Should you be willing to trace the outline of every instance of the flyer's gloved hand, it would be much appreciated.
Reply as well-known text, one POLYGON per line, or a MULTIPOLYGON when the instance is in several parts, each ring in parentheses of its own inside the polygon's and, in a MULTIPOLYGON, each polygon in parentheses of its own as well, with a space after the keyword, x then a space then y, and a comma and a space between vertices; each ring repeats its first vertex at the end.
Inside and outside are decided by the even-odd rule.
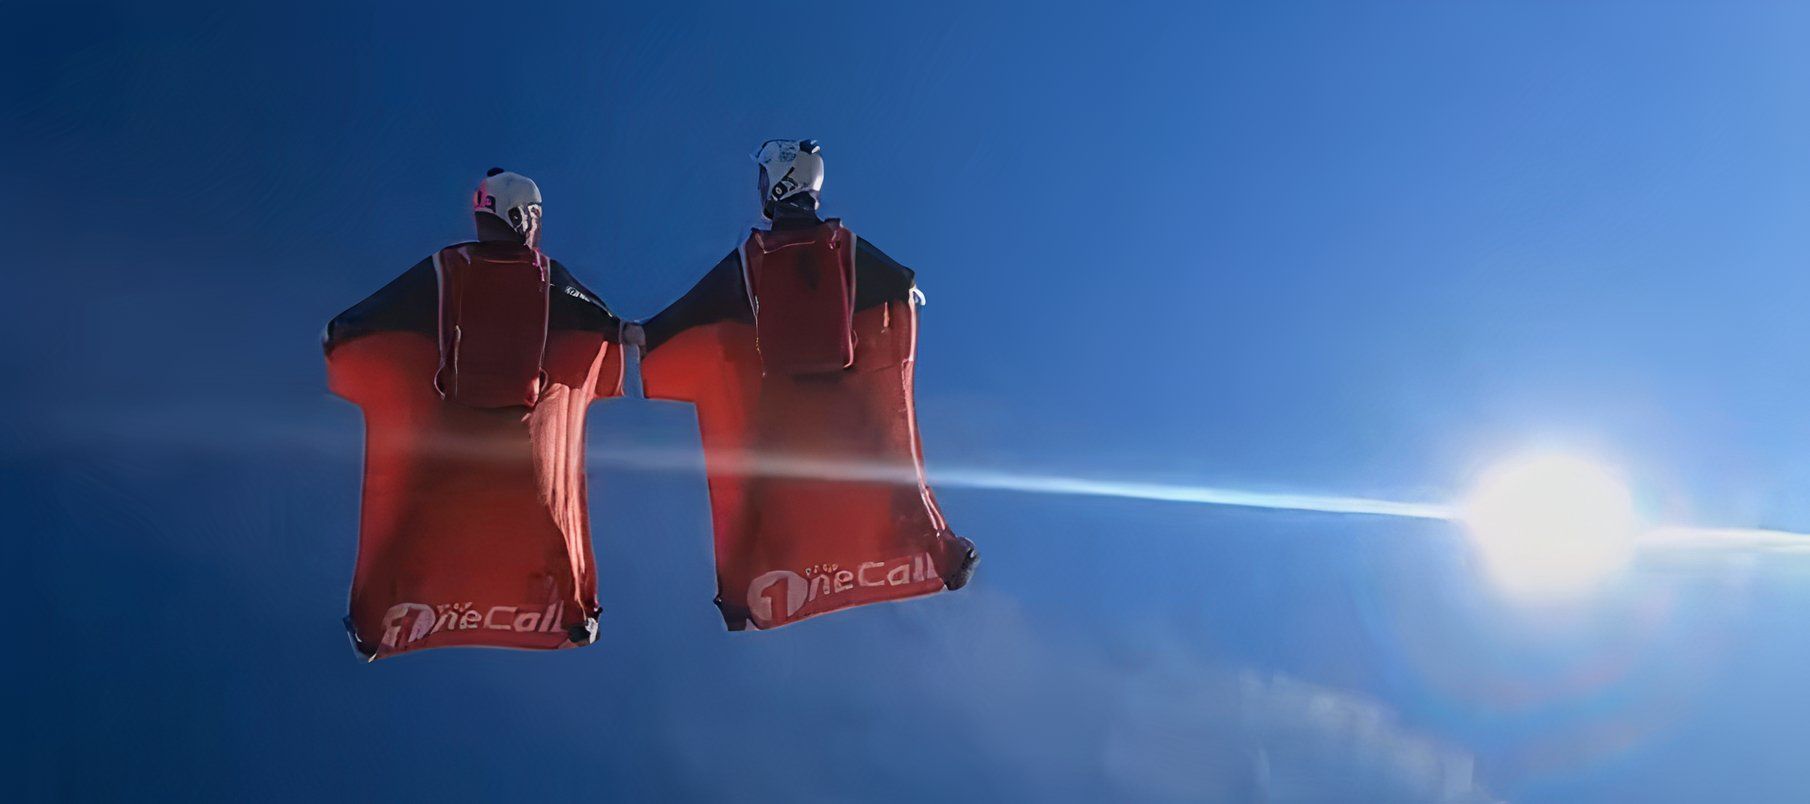
POLYGON ((622 325, 621 334, 622 345, 635 347, 644 350, 645 346, 645 334, 642 326, 638 323, 629 322, 622 325))

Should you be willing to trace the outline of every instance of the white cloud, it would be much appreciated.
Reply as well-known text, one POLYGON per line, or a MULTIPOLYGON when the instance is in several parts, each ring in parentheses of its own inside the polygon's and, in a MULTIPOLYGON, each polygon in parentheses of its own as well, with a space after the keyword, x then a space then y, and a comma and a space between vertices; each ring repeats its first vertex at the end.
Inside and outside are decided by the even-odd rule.
POLYGON ((1076 633, 1036 628, 1018 613, 1016 602, 974 589, 976 599, 964 601, 960 625, 940 621, 936 626, 969 668, 985 668, 985 674, 963 679, 958 691, 995 691, 952 710, 966 715, 951 731, 977 742, 973 749, 1017 768, 1004 771, 1031 780, 1049 800, 1080 798, 1138 801, 1148 800, 1478 802, 1497 801, 1477 780, 1473 755, 1404 725, 1389 707, 1364 695, 1248 668, 1227 667, 1199 657, 1174 632, 1133 635, 1119 651, 1076 633))

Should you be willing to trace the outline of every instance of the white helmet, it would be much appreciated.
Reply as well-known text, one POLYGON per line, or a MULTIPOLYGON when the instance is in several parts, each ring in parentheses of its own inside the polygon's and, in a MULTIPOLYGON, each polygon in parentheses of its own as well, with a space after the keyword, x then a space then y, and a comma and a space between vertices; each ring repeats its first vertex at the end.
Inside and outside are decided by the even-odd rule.
POLYGON ((758 186, 762 201, 763 214, 767 212, 773 204, 790 200, 809 209, 816 209, 824 179, 824 167, 819 145, 814 139, 798 140, 777 139, 764 142, 751 157, 760 167, 758 186), (808 197, 808 204, 799 203, 802 197, 808 197))
POLYGON ((526 176, 492 167, 473 195, 473 213, 486 213, 497 217, 523 237, 525 243, 537 247, 542 213, 542 197, 537 185, 526 176))

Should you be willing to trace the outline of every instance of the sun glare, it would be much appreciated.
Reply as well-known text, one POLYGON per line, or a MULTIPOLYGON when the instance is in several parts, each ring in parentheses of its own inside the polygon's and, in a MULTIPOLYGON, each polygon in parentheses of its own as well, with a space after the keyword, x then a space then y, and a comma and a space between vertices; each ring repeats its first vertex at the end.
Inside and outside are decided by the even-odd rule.
POLYGON ((1549 600, 1583 595, 1620 572, 1634 555, 1638 523, 1629 489, 1615 473, 1588 460, 1566 454, 1547 453, 1527 456, 1500 464, 1485 474, 1460 510, 1488 576, 1507 593, 1522 598, 1549 600))

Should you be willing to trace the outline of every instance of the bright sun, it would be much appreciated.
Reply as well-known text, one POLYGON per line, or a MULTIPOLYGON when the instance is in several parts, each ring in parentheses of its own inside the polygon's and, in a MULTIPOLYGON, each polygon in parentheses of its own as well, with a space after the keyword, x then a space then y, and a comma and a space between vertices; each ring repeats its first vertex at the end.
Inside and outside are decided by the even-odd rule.
POLYGON ((1622 570, 1634 554, 1637 522, 1630 491, 1612 471, 1576 456, 1548 453, 1527 456, 1498 465, 1484 475, 1461 509, 1462 519, 1469 529, 1488 574, 1505 592, 1525 599, 1549 599, 1579 596, 1622 570))

